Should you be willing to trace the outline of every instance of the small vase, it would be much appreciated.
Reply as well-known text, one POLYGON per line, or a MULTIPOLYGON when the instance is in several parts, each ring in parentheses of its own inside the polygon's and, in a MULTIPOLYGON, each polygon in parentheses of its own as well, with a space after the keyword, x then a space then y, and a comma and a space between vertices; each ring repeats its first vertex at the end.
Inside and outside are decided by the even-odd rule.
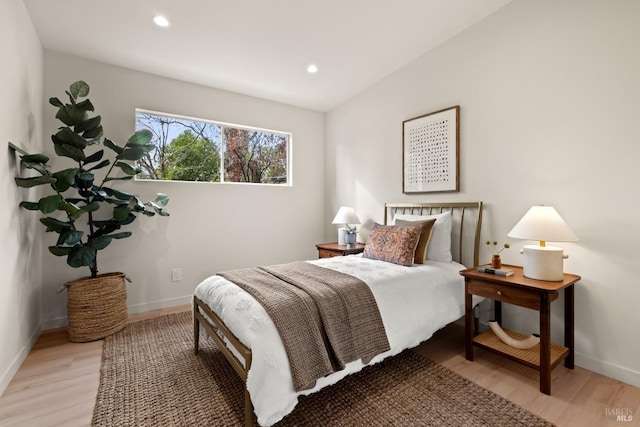
POLYGON ((357 237, 355 233, 346 233, 345 236, 346 243, 349 248, 351 248, 355 247, 356 240, 356 236, 357 237))
POLYGON ((501 263, 501 259, 500 255, 493 255, 492 257, 491 264, 492 268, 498 269, 501 268, 502 264, 501 263))

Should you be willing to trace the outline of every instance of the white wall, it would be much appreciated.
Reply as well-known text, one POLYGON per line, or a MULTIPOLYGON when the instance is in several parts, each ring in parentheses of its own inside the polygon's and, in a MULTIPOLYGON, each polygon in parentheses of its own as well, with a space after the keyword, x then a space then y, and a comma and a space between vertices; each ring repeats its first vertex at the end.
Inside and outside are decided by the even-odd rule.
MULTIPOLYGON (((135 283, 128 285, 128 305, 131 313, 189 302, 196 285, 207 276, 228 269, 292 261, 317 257, 315 246, 323 238, 324 202, 324 114, 227 92, 177 81, 51 52, 45 52, 44 100, 54 96, 66 98, 64 92, 72 82, 83 79, 91 86, 90 98, 102 118, 106 136, 122 145, 135 130, 135 108, 139 108, 291 132, 292 136, 293 187, 232 184, 166 182, 132 182, 121 185, 124 190, 139 195, 146 200, 154 198, 157 192, 166 192, 171 199, 167 208, 171 217, 140 217, 129 229, 135 234, 131 238, 113 242, 108 248, 98 253, 98 267, 101 272, 124 271, 135 283), (182 282, 171 282, 171 268, 182 268, 182 282)), ((70 269, 64 259, 51 256, 47 251, 43 259, 43 319, 45 328, 64 324, 66 320, 66 295, 54 293, 64 282, 90 274, 88 269, 70 269)), ((50 136, 60 124, 54 118, 56 110, 47 103, 44 112, 43 130, 47 152, 52 152, 50 136)), ((45 245, 53 244, 55 236, 45 235, 45 245)))
POLYGON ((3 276, 0 303, 0 396, 26 356, 40 331, 40 233, 37 229, 36 219, 25 215, 18 206, 20 201, 35 195, 38 191, 18 189, 13 178, 19 174, 19 160, 13 152, 7 149, 7 142, 11 142, 29 151, 40 151, 42 146, 41 136, 42 124, 42 48, 21 0, 5 0, 0 3, 0 56, 3 60, 0 69, 0 178, 0 222, 2 249, 0 260, 0 270, 3 276))
MULTIPOLYGON (((640 198, 637 186, 639 182, 640 52, 640 1, 619 0, 614 3, 598 0, 533 1, 517 0, 327 114, 326 183, 327 188, 326 225, 341 204, 352 205, 364 221, 382 221, 383 202, 460 200, 483 200, 487 206, 482 239, 510 240, 514 247, 502 253, 507 263, 522 264, 519 248, 531 242, 513 241, 505 236, 531 205, 543 203, 555 207, 582 240, 561 245, 570 256, 564 270, 583 276, 576 288, 576 364, 640 386, 640 342, 635 331, 640 321, 640 295, 637 239, 640 234, 640 198), (454 105, 461 105, 461 191, 457 193, 402 195, 401 121, 454 105)), ((504 319, 507 326, 531 333, 538 330, 537 312, 507 306, 504 319)), ((562 344, 562 298, 553 304, 552 339, 562 344)), ((324 236, 334 236, 335 230, 327 225, 324 236)), ((490 254, 484 251, 483 261, 488 263, 490 254)))

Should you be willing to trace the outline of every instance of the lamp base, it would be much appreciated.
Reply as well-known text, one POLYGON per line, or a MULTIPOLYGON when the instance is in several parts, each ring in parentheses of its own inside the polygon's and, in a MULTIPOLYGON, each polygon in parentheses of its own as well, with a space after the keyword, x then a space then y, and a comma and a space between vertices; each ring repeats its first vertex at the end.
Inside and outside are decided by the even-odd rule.
POLYGON ((341 245, 345 245, 347 244, 346 239, 346 228, 343 227, 338 229, 338 244, 341 245))
POLYGON ((563 280, 563 260, 565 256, 562 248, 550 246, 527 245, 522 249, 523 257, 523 276, 533 279, 548 281, 559 281, 563 280))

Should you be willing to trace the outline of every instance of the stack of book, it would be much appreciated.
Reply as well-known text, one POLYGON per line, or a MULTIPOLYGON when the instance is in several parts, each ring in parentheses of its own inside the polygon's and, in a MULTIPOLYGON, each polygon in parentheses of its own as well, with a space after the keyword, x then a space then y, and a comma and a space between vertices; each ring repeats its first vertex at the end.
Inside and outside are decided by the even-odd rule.
POLYGON ((514 270, 506 268, 501 268, 499 269, 493 268, 489 265, 485 265, 487 266, 482 266, 478 267, 478 271, 484 273, 497 275, 504 276, 510 276, 514 274, 514 270))

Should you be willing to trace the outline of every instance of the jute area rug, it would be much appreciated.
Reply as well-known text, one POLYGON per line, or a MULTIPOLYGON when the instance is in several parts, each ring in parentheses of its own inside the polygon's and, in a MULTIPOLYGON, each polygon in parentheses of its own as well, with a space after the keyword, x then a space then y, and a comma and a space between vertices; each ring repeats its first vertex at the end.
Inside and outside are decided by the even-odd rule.
MULTIPOLYGON (((185 312, 131 323, 122 331, 105 339, 98 394, 93 417, 94 426, 243 426, 243 383, 210 340, 201 339, 201 349, 198 356, 194 355, 191 313, 185 312)), ((276 426, 551 426, 551 424, 505 399, 469 381, 447 369, 410 351, 406 351, 382 364, 374 365, 310 396, 302 397, 294 411, 276 426)))

